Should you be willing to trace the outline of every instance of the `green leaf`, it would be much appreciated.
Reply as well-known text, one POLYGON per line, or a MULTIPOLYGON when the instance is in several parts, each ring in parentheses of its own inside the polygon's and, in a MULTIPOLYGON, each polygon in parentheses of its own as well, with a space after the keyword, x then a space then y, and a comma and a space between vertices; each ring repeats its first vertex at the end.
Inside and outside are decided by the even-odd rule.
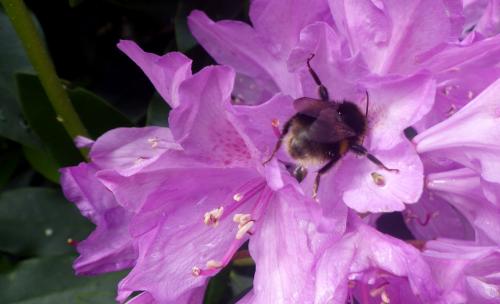
POLYGON ((24 113, 31 127, 41 139, 46 149, 53 157, 57 162, 59 166, 66 166, 73 165, 82 161, 81 155, 59 121, 37 76, 23 73, 18 73, 16 77, 20 100, 23 108, 24 113))
POLYGON ((17 189, 3 192, 0 196, 0 251, 2 251, 21 256, 32 256, 53 255, 74 252, 74 248, 67 244, 67 238, 79 240, 87 236, 92 228, 90 222, 83 217, 72 203, 67 202, 59 191, 51 188, 19 188, 17 189))
POLYGON ((82 88, 68 89, 69 96, 73 104, 83 123, 93 138, 97 138, 108 130, 119 127, 129 127, 133 126, 132 122, 117 110, 107 103, 104 99, 85 89, 82 88))
POLYGON ((123 272, 104 275, 96 277, 78 277, 74 275, 71 266, 72 262, 75 257, 71 255, 64 255, 62 256, 57 256, 31 259, 24 261, 11 271, 0 275, 0 303, 25 304, 52 304, 56 303, 73 304, 92 304, 115 303, 116 286, 119 279, 125 275, 123 272))
POLYGON ((253 277, 251 276, 240 274, 237 272, 233 270, 234 271, 231 271, 229 275, 230 281, 230 285, 233 292, 233 294, 238 295, 243 293, 247 291, 252 288, 253 284, 253 277))
POLYGON ((193 8, 189 5, 184 3, 183 1, 179 1, 176 15, 174 20, 177 49, 182 52, 186 52, 188 51, 197 45, 197 41, 195 39, 192 35, 188 27, 187 20, 187 15, 191 12, 193 8))
POLYGON ((1 43, 0 52, 0 90, 1 94, 0 113, 0 135, 17 142, 34 147, 39 145, 38 139, 28 126, 24 120, 21 109, 16 97, 16 85, 14 75, 15 72, 20 70, 31 71, 32 67, 19 40, 6 15, 0 11, 0 39, 1 43))
POLYGON ((43 150, 31 148, 24 145, 23 150, 24 155, 35 171, 41 174, 49 180, 55 183, 59 183, 59 179, 60 175, 58 171, 59 167, 57 163, 53 157, 47 152, 43 150))
POLYGON ((17 145, 13 146, 12 142, 4 141, 0 141, 0 188, 2 188, 6 185, 16 169, 20 159, 20 147, 17 145))
POLYGON ((230 270, 227 266, 215 276, 211 278, 206 290, 204 300, 204 304, 209 304, 228 303, 232 296, 231 288, 229 285, 229 278, 230 270))
POLYGON ((149 104, 147 111, 147 116, 146 125, 152 125, 164 127, 168 127, 168 116, 171 109, 167 103, 163 99, 159 94, 155 93, 149 104))
POLYGON ((76 7, 82 3, 83 3, 84 0, 68 0, 68 2, 69 6, 73 8, 76 7))

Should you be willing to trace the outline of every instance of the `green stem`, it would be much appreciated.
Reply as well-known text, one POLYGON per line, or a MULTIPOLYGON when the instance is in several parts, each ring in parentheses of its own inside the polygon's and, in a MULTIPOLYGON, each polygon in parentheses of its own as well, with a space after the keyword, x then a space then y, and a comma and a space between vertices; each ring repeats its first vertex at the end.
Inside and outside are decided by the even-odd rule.
MULTIPOLYGON (((57 115, 57 120, 61 122, 66 131, 72 139, 79 135, 89 137, 88 133, 73 106, 61 82, 57 75, 53 64, 44 43, 38 33, 30 13, 22 0, 0 0, 18 35, 34 68, 38 74, 41 82, 52 105, 57 115)), ((80 150, 83 156, 86 157, 86 151, 80 150)))

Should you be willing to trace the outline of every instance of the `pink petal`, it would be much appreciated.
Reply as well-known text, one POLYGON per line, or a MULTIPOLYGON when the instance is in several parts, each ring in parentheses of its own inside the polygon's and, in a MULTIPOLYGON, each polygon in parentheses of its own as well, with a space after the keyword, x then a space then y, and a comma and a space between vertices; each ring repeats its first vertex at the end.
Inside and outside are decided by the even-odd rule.
POLYGON ((318 262, 316 266, 316 303, 344 303, 348 292, 348 281, 355 280, 355 284, 365 284, 365 275, 375 281, 382 272, 385 277, 391 278, 393 276, 404 278, 408 282, 413 294, 417 294, 424 303, 436 303, 432 301, 438 294, 429 269, 417 250, 401 241, 384 235, 364 224, 358 224, 354 231, 345 234, 339 242, 334 243, 325 253, 318 262), (376 274, 371 275, 372 271, 376 274))
POLYGON ((498 117, 500 116, 500 102, 498 99, 500 92, 500 80, 497 80, 477 97, 448 119, 428 129, 416 136, 413 140, 416 144, 417 151, 421 153, 437 151, 441 151, 441 155, 460 163, 472 169, 481 174, 484 179, 491 182, 500 182, 500 159, 497 158, 500 153, 500 133, 498 117))
POLYGON ((173 52, 160 56, 142 51, 136 43, 132 41, 121 40, 117 47, 124 52, 128 56, 140 67, 154 85, 156 89, 166 102, 173 108, 179 105, 177 89, 182 81, 191 76, 191 60, 181 53, 177 52, 173 52))
POLYGON ((170 150, 181 150, 180 146, 174 142, 170 129, 157 127, 145 127, 143 128, 121 128, 110 130, 99 138, 93 146, 90 152, 90 157, 94 163, 102 169, 111 169, 115 170, 120 174, 127 176, 134 174, 143 168, 155 162, 161 155, 170 150))
POLYGON ((280 192, 275 199, 270 203, 265 215, 256 232, 250 241, 250 252, 256 263, 256 270, 253 287, 254 303, 311 303, 314 296, 314 281, 312 272, 315 262, 315 253, 325 245, 334 235, 318 233, 316 223, 316 213, 320 212, 317 205, 304 204, 298 195, 289 188, 280 192))
POLYGON ((247 166, 256 151, 235 127, 231 121, 227 109, 230 105, 231 92, 235 75, 233 70, 227 67, 218 66, 214 67, 207 67, 189 79, 183 82, 179 91, 181 105, 175 109, 171 111, 169 119, 172 132, 175 138, 190 156, 197 158, 213 165, 234 167, 235 166, 247 166))
POLYGON ((474 240, 474 232, 473 228, 467 219, 449 202, 433 192, 434 191, 424 191, 418 203, 409 205, 403 213, 407 226, 417 240, 433 240, 439 238, 451 238, 463 240, 474 240))
POLYGON ((303 88, 303 95, 305 96, 319 99, 318 88, 306 67, 307 60, 313 54, 316 56, 310 61, 313 68, 329 91, 330 99, 335 100, 357 100, 364 97, 364 88, 360 87, 359 83, 359 79, 365 76, 368 72, 368 68, 360 56, 351 56, 347 57, 341 52, 345 43, 345 39, 337 34, 328 24, 321 22, 316 22, 304 28, 300 34, 300 41, 292 51, 287 62, 288 68, 292 71, 302 70, 301 80, 303 88))
POLYGON ((74 139, 75 146, 78 148, 91 148, 95 141, 89 138, 82 136, 76 136, 74 139))
POLYGON ((247 134, 259 151, 262 151, 262 158, 268 157, 271 153, 278 140, 278 135, 275 131, 280 131, 286 123, 295 113, 293 106, 293 98, 285 95, 278 94, 266 102, 256 106, 236 105, 231 109, 235 117, 234 123, 238 125, 241 131, 247 134))
POLYGON ((480 177, 473 171, 467 168, 431 174, 427 177, 427 187, 440 197, 444 199, 464 215, 476 231, 476 242, 482 244, 491 244, 493 243, 500 244, 500 208, 487 201, 482 192, 480 177))
POLYGON ((151 226, 146 219, 151 219, 150 214, 155 213, 155 225, 146 229, 139 227, 133 228, 143 232, 138 239, 139 258, 136 265, 126 278, 120 282, 118 300, 123 301, 134 291, 146 291, 159 303, 189 303, 194 291, 203 286, 209 277, 217 273, 219 269, 214 269, 213 273, 205 275, 193 276, 193 266, 204 270, 210 260, 222 261, 235 240, 238 224, 233 221, 233 213, 248 213, 252 205, 245 205, 224 215, 216 227, 204 224, 204 214, 222 206, 228 210, 234 195, 243 182, 247 180, 240 169, 215 169, 205 176, 187 168, 183 174, 179 171, 176 181, 166 179, 165 184, 155 192, 149 195, 147 202, 137 217, 145 217, 144 220, 135 220, 136 224, 151 226))
POLYGON ((474 28, 474 31, 479 33, 485 37, 489 37, 497 35, 500 31, 500 1, 496 0, 490 0, 481 17, 474 28))
POLYGON ((365 0, 356 1, 330 0, 330 6, 335 23, 339 29, 349 40, 352 54, 360 52, 372 71, 379 74, 412 72, 415 68, 415 57, 419 54, 434 48, 456 36, 457 29, 452 28, 457 25, 454 19, 448 16, 450 7, 445 5, 441 1, 429 0, 424 0, 405 2, 394 0, 375 1, 365 0))
POLYGON ((368 137, 369 142, 368 147, 373 150, 389 150, 401 142, 406 140, 403 134, 403 130, 420 120, 423 116, 429 112, 432 107, 434 100, 436 88, 435 81, 428 75, 418 74, 408 78, 398 79, 377 79, 372 82, 366 82, 370 102, 368 115, 369 129, 371 133, 368 137))
POLYGON ((343 200, 347 206, 361 213, 368 212, 383 212, 400 211, 404 209, 406 204, 411 204, 417 202, 421 195, 423 187, 423 167, 421 162, 413 147, 408 142, 403 142, 389 151, 376 150, 370 151, 388 167, 398 169, 400 173, 389 172, 379 168, 367 159, 353 156, 346 156, 340 163, 337 171, 333 171, 330 182, 326 181, 322 186, 330 188, 332 193, 343 193, 343 200))
POLYGON ((137 257, 137 253, 128 230, 128 225, 131 219, 132 214, 119 206, 112 195, 95 177, 96 170, 94 166, 83 163, 77 166, 64 168, 61 171, 61 184, 66 197, 78 207, 83 215, 90 218, 97 226, 87 239, 78 243, 77 249, 80 254, 74 264, 74 268, 77 274, 97 274, 125 269, 133 265, 137 257))
POLYGON ((226 21, 214 22, 208 18, 205 14, 199 11, 193 11, 188 20, 191 31, 198 41, 214 58, 219 63, 228 65, 235 68, 238 73, 245 75, 257 80, 256 87, 264 87, 268 91, 275 95, 278 91, 295 96, 300 96, 300 86, 298 86, 298 80, 296 75, 289 73, 283 63, 286 58, 277 54, 278 50, 274 50, 275 46, 270 43, 267 38, 256 31, 246 23, 235 21, 226 21))
POLYGON ((306 26, 316 21, 322 21, 328 18, 328 5, 323 1, 317 1, 297 0, 292 2, 285 0, 275 0, 271 1, 263 0, 256 0, 252 2, 249 13, 252 24, 257 32, 268 39, 273 42, 273 52, 276 52, 282 56, 287 56, 291 49, 298 41, 300 31, 306 26))
POLYGON ((499 302, 500 295, 499 291, 500 285, 498 278, 500 274, 500 252, 496 246, 481 246, 468 242, 460 242, 445 239, 428 242, 424 253, 424 257, 433 270, 433 275, 436 279, 437 283, 443 288, 443 299, 447 303, 495 304, 499 302))

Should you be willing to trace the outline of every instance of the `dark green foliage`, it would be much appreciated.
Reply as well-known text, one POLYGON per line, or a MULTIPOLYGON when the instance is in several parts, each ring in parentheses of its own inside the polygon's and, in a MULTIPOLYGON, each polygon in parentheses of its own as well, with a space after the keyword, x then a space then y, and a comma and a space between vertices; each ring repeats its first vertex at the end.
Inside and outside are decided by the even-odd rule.
POLYGON ((72 304, 97 304, 114 303, 115 292, 114 290, 117 283, 124 274, 120 273, 110 274, 97 277, 76 277, 71 270, 71 265, 76 256, 73 255, 55 255, 57 256, 44 257, 29 259, 22 262, 15 268, 7 272, 0 273, 0 303, 33 304, 53 304, 57 303, 72 304))
MULTIPOLYGON (((123 272, 93 277, 76 277, 71 265, 77 255, 75 247, 68 245, 67 239, 84 240, 93 229, 91 222, 82 216, 74 205, 65 199, 58 184, 60 167, 75 165, 84 160, 58 119, 8 19, 0 8, 0 116, 0 303, 26 304, 31 303, 94 303, 98 304, 115 303, 117 282, 127 274, 123 272)), ((24 0, 36 18, 57 71, 77 112, 93 140, 112 128, 152 125, 168 127, 169 106, 156 92, 141 70, 115 47, 120 38, 135 40, 146 51, 161 54, 170 51, 182 51, 192 58, 195 71, 214 62, 195 41, 189 31, 186 18, 193 9, 201 9, 216 20, 225 19, 247 20, 248 1, 217 0, 211 1, 196 0, 178 1, 150 0, 86 0, 46 1, 24 0)), ((211 280, 206 292, 205 303, 233 303, 251 289, 254 268, 230 265, 211 280)))
POLYGON ((75 252, 74 248, 67 243, 68 238, 79 240, 85 238, 93 227, 78 211, 74 205, 66 201, 58 190, 46 188, 19 188, 14 190, 4 191, 0 196, 0 251, 22 257, 29 257, 55 255, 75 252))

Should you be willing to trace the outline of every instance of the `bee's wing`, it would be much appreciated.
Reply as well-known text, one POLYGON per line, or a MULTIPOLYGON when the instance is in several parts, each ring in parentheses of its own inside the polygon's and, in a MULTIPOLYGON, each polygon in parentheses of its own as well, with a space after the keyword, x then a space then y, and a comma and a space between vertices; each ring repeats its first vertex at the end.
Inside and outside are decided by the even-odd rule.
POLYGON ((339 115, 335 107, 331 107, 326 109, 321 110, 319 115, 315 121, 310 125, 308 132, 309 137, 314 140, 318 142, 329 143, 337 142, 350 137, 356 136, 356 134, 342 119, 339 115))
POLYGON ((336 107, 336 104, 331 102, 326 102, 321 100, 305 97, 295 99, 294 103, 294 107, 297 112, 311 117, 315 118, 319 117, 321 111, 330 107, 336 107))

